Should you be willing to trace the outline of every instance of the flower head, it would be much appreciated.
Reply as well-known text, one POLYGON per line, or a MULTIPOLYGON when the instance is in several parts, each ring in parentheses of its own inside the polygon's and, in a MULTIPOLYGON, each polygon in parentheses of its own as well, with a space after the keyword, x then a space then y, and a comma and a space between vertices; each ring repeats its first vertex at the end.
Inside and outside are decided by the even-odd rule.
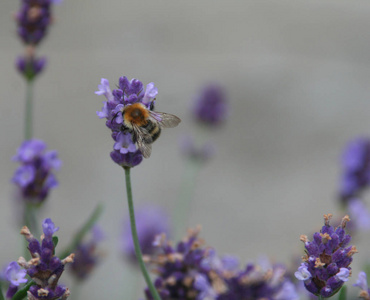
MULTIPOLYGON (((135 214, 136 223, 139 242, 141 250, 144 255, 150 255, 154 253, 157 248, 153 244, 157 235, 164 234, 168 235, 170 232, 170 221, 169 216, 163 208, 159 206, 150 205, 146 205, 136 209, 135 214)), ((122 250, 124 254, 129 260, 131 262, 135 264, 137 263, 133 241, 131 232, 131 228, 129 220, 124 221, 122 245, 122 250)))
POLYGON ((341 179, 341 188, 340 192, 341 198, 345 201, 360 194, 362 190, 366 188, 370 183, 370 139, 366 138, 357 138, 357 139, 350 141, 344 150, 342 158, 343 173, 341 179))
POLYGON ((37 284, 32 286, 31 286, 28 292, 28 299, 35 300, 47 300, 66 299, 69 295, 69 289, 57 283, 64 270, 65 264, 73 261, 74 253, 62 260, 54 255, 55 250, 55 246, 53 242, 53 233, 57 231, 59 228, 55 226, 51 219, 45 219, 43 222, 43 235, 40 242, 34 237, 26 226, 22 228, 21 233, 26 239, 28 243, 28 249, 31 255, 31 261, 26 261, 23 257, 19 257, 18 264, 27 270, 27 275, 37 284))
POLYGON ((221 124, 225 121, 227 117, 229 112, 229 107, 225 95, 225 91, 220 85, 216 84, 212 84, 205 86, 201 92, 197 97, 193 107, 193 114, 196 120, 203 124, 212 126, 221 124))
POLYGON ((21 0, 21 6, 15 17, 17 24, 17 31, 19 36, 25 44, 30 45, 37 45, 45 36, 47 32, 48 28, 52 21, 52 15, 51 8, 54 1, 50 0, 21 0))
POLYGON ((94 269, 100 260, 101 255, 98 253, 97 248, 98 244, 104 239, 104 234, 96 224, 91 230, 92 236, 90 240, 79 244, 74 252, 75 255, 74 260, 69 269, 74 276, 79 280, 85 280, 94 269))
POLYGON ((309 241, 307 236, 302 235, 300 239, 304 242, 306 255, 302 258, 303 262, 295 274, 296 278, 303 281, 306 289, 314 295, 320 295, 326 298, 330 297, 339 291, 342 286, 348 279, 351 273, 351 268, 348 266, 351 264, 353 254, 357 252, 356 246, 348 246, 351 238, 345 231, 346 224, 349 220, 348 216, 344 217, 340 225, 336 228, 329 225, 332 214, 324 215, 325 223, 320 232, 316 232, 313 236, 313 240, 309 241))
MULTIPOLYGON (((205 247, 203 240, 198 237, 199 229, 195 230, 190 230, 187 236, 175 246, 166 240, 164 235, 157 236, 155 244, 161 251, 147 260, 155 267, 154 272, 158 275, 155 284, 163 300, 181 299, 208 300, 244 300, 261 299, 284 300, 297 300, 298 296, 292 283, 286 275, 286 269, 281 265, 272 265, 265 261, 259 265, 249 264, 243 269, 239 270, 239 261, 236 257, 229 255, 220 257, 213 248, 205 247)), ((147 299, 152 299, 147 290, 146 295, 147 299)))
POLYGON ((48 194, 50 189, 56 187, 58 184, 52 170, 59 170, 61 164, 56 151, 46 151, 46 145, 43 141, 32 139, 24 142, 17 151, 17 153, 13 158, 13 160, 17 161, 21 164, 15 172, 12 180, 20 189, 23 199, 28 202, 39 203, 45 200, 48 194))
POLYGON ((33 56, 19 56, 16 61, 16 66, 19 72, 28 80, 33 80, 36 76, 42 72, 45 66, 47 61, 45 57, 37 58, 33 56))
POLYGON ((136 79, 129 80, 125 77, 120 77, 118 87, 111 92, 108 80, 103 78, 95 94, 100 95, 104 95, 107 100, 103 102, 102 110, 97 112, 98 118, 106 118, 106 125, 112 132, 112 137, 115 142, 111 154, 112 160, 123 167, 133 167, 141 163, 143 157, 150 157, 151 145, 158 137, 161 131, 161 127, 174 127, 181 121, 177 117, 169 114, 157 113, 153 111, 155 100, 158 90, 153 83, 149 83, 144 91, 143 83, 136 79))
POLYGON ((8 297, 6 298, 12 298, 12 297, 17 291, 20 284, 25 283, 28 281, 25 277, 27 275, 26 270, 22 269, 21 268, 18 264, 18 263, 14 261, 10 263, 9 264, 5 270, 5 279, 10 283, 9 286, 6 296, 8 297))
MULTIPOLYGON (((214 298, 206 298, 210 295, 215 295, 216 291, 213 291, 212 281, 208 273, 212 270, 201 264, 208 255, 208 251, 202 240, 198 238, 199 229, 197 230, 190 230, 186 238, 173 247, 170 242, 169 243, 164 235, 158 235, 154 243, 158 248, 159 252, 155 255, 151 256, 147 258, 148 262, 152 264, 155 272, 158 276, 154 283, 162 299, 162 300, 183 299, 216 299, 214 298)), ((153 299, 149 291, 145 291, 147 299, 153 299)), ((214 273, 216 281, 218 275, 214 273)))
POLYGON ((216 299, 221 300, 237 299, 244 300, 261 299, 284 300, 298 300, 299 298, 295 287, 288 277, 286 268, 283 265, 279 264, 272 265, 268 260, 264 260, 257 264, 249 263, 243 270, 235 270, 230 273, 225 272, 223 276, 226 288, 219 295, 216 299))
POLYGON ((369 300, 370 298, 370 290, 368 286, 367 280, 367 276, 365 272, 361 271, 358 276, 358 279, 354 286, 359 287, 361 291, 359 297, 365 299, 365 300, 369 300))

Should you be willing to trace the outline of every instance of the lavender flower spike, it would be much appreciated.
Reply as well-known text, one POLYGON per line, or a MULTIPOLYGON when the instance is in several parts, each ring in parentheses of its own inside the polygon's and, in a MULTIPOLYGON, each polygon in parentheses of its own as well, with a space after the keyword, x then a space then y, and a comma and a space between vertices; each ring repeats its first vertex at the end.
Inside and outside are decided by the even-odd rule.
MULTIPOLYGON (((149 205, 145 205, 135 210, 135 216, 140 247, 143 254, 146 255, 151 255, 155 252, 156 248, 153 244, 157 235, 163 234, 170 235, 170 221, 168 213, 160 206, 149 205)), ((122 239, 122 251, 129 261, 136 265, 137 263, 129 220, 124 223, 122 239)))
POLYGON ((343 202, 347 202, 350 198, 356 197, 360 195, 362 191, 370 185, 370 139, 365 137, 361 138, 358 138, 349 142, 345 149, 343 154, 342 159, 343 172, 341 178, 341 186, 340 195, 343 202))
POLYGON ((30 45, 36 45, 40 43, 47 33, 48 28, 52 21, 52 15, 51 8, 54 1, 48 0, 35 0, 31 1, 27 0, 21 0, 21 6, 15 17, 18 26, 17 31, 19 36, 25 44, 30 45))
POLYGON ((58 183, 53 173, 54 170, 59 170, 61 164, 56 151, 46 151, 46 144, 40 140, 33 139, 24 142, 19 148, 16 155, 12 158, 21 164, 15 172, 12 180, 19 188, 23 200, 30 203, 40 203, 44 201, 48 195, 50 189, 56 187, 58 183))
POLYGON ((26 261, 25 258, 21 257, 17 260, 19 265, 26 269, 27 273, 37 285, 31 286, 28 292, 28 300, 54 300, 59 299, 64 300, 70 295, 68 288, 58 284, 58 281, 64 270, 65 264, 73 262, 74 254, 70 254, 67 258, 61 260, 56 256, 54 255, 55 249, 53 241, 53 233, 58 230, 50 219, 45 219, 43 222, 43 235, 41 238, 41 243, 34 237, 26 226, 22 227, 21 234, 24 235, 29 244, 28 248, 32 257, 30 261, 26 261))
POLYGON ((302 235, 301 238, 305 245, 305 250, 306 254, 302 257, 303 262, 295 274, 296 278, 303 281, 306 289, 314 295, 326 298, 330 297, 337 293, 347 280, 351 273, 351 268, 348 266, 351 264, 353 254, 357 252, 356 246, 348 246, 351 239, 350 235, 345 233, 346 224, 349 220, 348 216, 344 217, 340 225, 336 228, 329 225, 332 214, 324 215, 325 224, 320 232, 316 232, 313 236, 313 241, 309 241, 306 235, 302 235))
POLYGON ((225 95, 225 91, 220 85, 216 84, 210 84, 205 86, 201 92, 197 97, 192 110, 193 111, 193 115, 197 121, 203 124, 211 126, 217 125, 221 125, 226 119, 229 113, 229 107, 225 95))
POLYGON ((97 250, 98 243, 104 239, 104 234, 96 224, 91 230, 92 236, 90 240, 86 242, 82 242, 76 247, 75 254, 74 262, 71 264, 69 269, 76 279, 81 281, 87 279, 96 266, 100 260, 100 254, 97 250))
POLYGON ((359 287, 361 290, 359 296, 359 298, 362 298, 366 300, 370 300, 370 290, 368 286, 367 280, 367 276, 365 272, 361 271, 358 276, 358 280, 357 281, 353 286, 359 287))
POLYGON ((8 298, 12 298, 17 291, 20 284, 25 283, 28 281, 25 277, 27 273, 26 274, 26 270, 20 268, 20 267, 17 262, 14 261, 10 263, 9 264, 5 271, 5 276, 6 280, 10 283, 6 296, 8 298))
POLYGON ((102 110, 97 112, 98 118, 106 118, 106 125, 112 132, 112 137, 114 141, 113 151, 110 154, 113 161, 124 168, 130 168, 140 164, 143 157, 148 158, 151 152, 151 144, 159 137, 162 127, 176 127, 181 120, 175 116, 169 114, 154 112, 155 98, 159 91, 152 82, 147 85, 145 90, 141 81, 134 79, 129 80, 125 77, 119 77, 118 88, 111 92, 108 80, 103 77, 95 94, 100 95, 104 95, 107 100, 103 102, 102 110))

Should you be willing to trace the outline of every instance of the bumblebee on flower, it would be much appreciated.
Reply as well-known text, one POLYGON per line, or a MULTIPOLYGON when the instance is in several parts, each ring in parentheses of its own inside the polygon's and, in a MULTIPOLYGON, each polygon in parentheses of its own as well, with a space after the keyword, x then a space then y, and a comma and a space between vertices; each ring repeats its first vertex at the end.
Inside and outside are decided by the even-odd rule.
POLYGON ((142 161, 142 157, 148 158, 151 153, 151 144, 159 137, 162 128, 169 128, 177 126, 181 120, 177 117, 170 114, 157 112, 153 111, 155 102, 155 98, 158 93, 158 89, 154 85, 154 83, 149 83, 144 91, 142 83, 136 79, 129 80, 125 77, 120 77, 118 88, 111 92, 108 80, 103 78, 99 87, 99 91, 94 92, 98 95, 103 95, 107 98, 101 111, 97 112, 98 118, 107 118, 106 126, 112 130, 112 136, 115 141, 114 150, 111 154, 112 159, 118 164, 124 167, 132 167, 137 165, 142 161))

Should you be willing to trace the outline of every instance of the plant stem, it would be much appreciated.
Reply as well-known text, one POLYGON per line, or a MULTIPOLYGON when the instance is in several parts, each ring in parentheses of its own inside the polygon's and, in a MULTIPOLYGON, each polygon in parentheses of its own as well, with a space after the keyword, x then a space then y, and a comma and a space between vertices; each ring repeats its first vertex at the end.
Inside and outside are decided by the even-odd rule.
POLYGON ((323 300, 323 298, 320 294, 318 297, 318 300, 323 300))
POLYGON ((151 280, 147 270, 143 261, 142 254, 139 243, 135 221, 134 208, 132 196, 131 180, 130 175, 130 168, 126 167, 124 169, 125 171, 126 187, 128 204, 130 217, 131 230, 134 244, 135 252, 138 261, 140 266, 140 268, 154 300, 161 300, 161 299, 158 293, 151 280))
POLYGON ((31 139, 33 135, 33 80, 27 80, 26 99, 25 113, 24 134, 24 139, 27 140, 31 139))
POLYGON ((174 210, 175 234, 175 240, 181 239, 185 232, 188 226, 187 221, 191 212, 193 201, 197 175, 201 167, 201 163, 197 161, 191 159, 186 161, 185 169, 182 182, 180 189, 180 194, 179 198, 175 204, 174 210))

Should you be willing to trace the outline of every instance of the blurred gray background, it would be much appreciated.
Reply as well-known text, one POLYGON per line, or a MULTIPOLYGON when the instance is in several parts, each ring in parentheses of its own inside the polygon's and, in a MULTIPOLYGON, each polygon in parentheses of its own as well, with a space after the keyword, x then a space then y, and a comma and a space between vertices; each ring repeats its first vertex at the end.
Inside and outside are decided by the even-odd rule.
MULTIPOLYGON (((120 256, 119 247, 122 220, 127 214, 123 172, 109 157, 113 142, 103 120, 98 119, 95 112, 101 109, 104 98, 94 94, 102 77, 107 78, 113 89, 120 76, 140 79, 145 85, 153 81, 158 88, 157 109, 178 115, 183 121, 178 128, 165 131, 154 147, 151 158, 132 170, 133 190, 136 204, 149 203, 164 205, 171 211, 178 197, 185 161, 178 150, 181 136, 197 132, 189 111, 193 99, 203 84, 214 81, 226 86, 231 107, 230 118, 224 127, 208 136, 218 149, 215 157, 199 172, 188 225, 203 224, 202 237, 221 254, 231 253, 240 257, 242 262, 255 261, 262 253, 279 262, 291 263, 292 256, 303 254, 299 234, 309 234, 322 226, 322 215, 330 212, 337 216, 341 214, 336 200, 342 149, 348 140, 361 135, 370 135, 370 1, 214 1, 108 1, 66 0, 54 9, 55 23, 38 50, 38 54, 47 56, 49 62, 44 74, 35 81, 34 135, 48 143, 50 149, 57 149, 64 164, 57 176, 61 185, 52 192, 42 213, 42 218, 49 217, 59 226, 60 249, 69 242, 75 229, 82 225, 97 203, 104 202, 105 210, 100 222, 107 236, 101 247, 105 256, 99 268, 81 288, 81 299, 116 298, 132 290, 130 269, 120 256)), ((13 188, 10 179, 17 165, 10 160, 23 139, 23 127, 25 83, 14 67, 15 56, 23 53, 23 47, 16 35, 15 26, 11 16, 19 7, 19 1, 3 0, 0 4, 0 148, 0 200, 1 266, 21 255, 21 240, 11 197, 13 188)), ((360 253, 354 257, 357 261, 350 284, 354 283, 362 262, 366 260, 370 245, 368 231, 355 241, 360 253)), ((68 274, 61 281, 72 287, 68 274)))

